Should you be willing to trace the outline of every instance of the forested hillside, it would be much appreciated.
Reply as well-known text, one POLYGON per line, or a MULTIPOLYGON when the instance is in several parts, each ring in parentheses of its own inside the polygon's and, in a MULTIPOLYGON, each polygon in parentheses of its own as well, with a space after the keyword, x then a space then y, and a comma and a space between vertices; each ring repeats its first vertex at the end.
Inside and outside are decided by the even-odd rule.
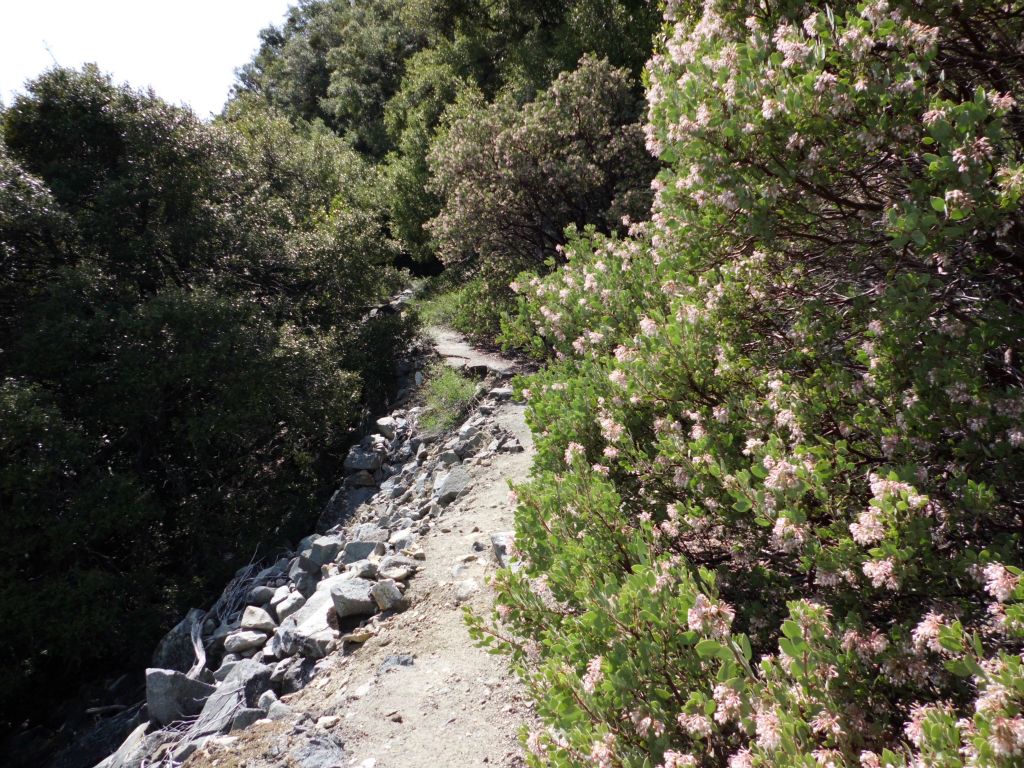
POLYGON ((3 113, 0 155, 0 502, 5 530, 0 540, 0 657, 7 687, 2 714, 21 717, 69 692, 80 677, 147 661, 156 640, 192 604, 198 603, 265 545, 307 533, 370 392, 381 391, 405 332, 394 318, 366 324, 362 317, 394 289, 394 245, 388 236, 372 168, 339 138, 320 128, 295 129, 278 113, 239 99, 217 125, 202 124, 188 111, 112 83, 99 72, 55 69, 40 78, 3 113))

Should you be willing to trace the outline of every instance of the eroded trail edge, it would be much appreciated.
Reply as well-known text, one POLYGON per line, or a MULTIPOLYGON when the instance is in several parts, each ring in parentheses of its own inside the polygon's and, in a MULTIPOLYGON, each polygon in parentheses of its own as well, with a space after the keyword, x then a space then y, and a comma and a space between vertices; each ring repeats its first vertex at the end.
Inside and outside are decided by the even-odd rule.
POLYGON ((152 765, 202 767, 396 768, 524 765, 517 734, 533 718, 527 696, 503 660, 473 645, 463 620, 463 606, 487 613, 494 598, 488 579, 507 557, 514 517, 507 484, 526 479, 532 456, 532 439, 524 420, 524 405, 514 402, 508 380, 516 367, 510 361, 475 350, 450 330, 430 329, 434 348, 449 364, 483 376, 474 406, 462 424, 447 434, 428 433, 417 427, 418 407, 402 408, 377 421, 377 431, 353 448, 345 462, 346 480, 325 512, 320 532, 304 539, 295 553, 268 567, 240 574, 209 612, 193 611, 164 642, 158 655, 168 668, 148 670, 146 719, 102 768, 152 765), (207 664, 197 669, 193 645, 201 643, 207 664))

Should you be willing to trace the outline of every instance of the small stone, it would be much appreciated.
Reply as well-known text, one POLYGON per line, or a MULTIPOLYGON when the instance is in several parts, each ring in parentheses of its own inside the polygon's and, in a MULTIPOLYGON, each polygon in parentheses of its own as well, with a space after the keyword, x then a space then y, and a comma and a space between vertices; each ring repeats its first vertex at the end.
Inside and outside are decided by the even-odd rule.
POLYGON ((514 533, 509 531, 503 532, 495 532, 490 535, 492 550, 495 560, 503 567, 508 567, 510 560, 510 552, 514 545, 514 533))
POLYGON ((266 644, 268 637, 266 633, 248 630, 240 630, 233 633, 226 638, 224 646, 226 651, 230 653, 243 653, 250 650, 255 650, 260 648, 266 644))
POLYGON ((411 655, 405 654, 395 654, 387 657, 381 664, 378 669, 378 674, 383 674, 389 670, 404 667, 410 667, 414 665, 414 659, 411 655))
POLYGON ((378 574, 378 564, 366 559, 350 564, 347 568, 347 572, 358 578, 372 580, 377 578, 378 574))
POLYGON ((371 595, 377 604, 381 611, 396 610, 400 611, 405 610, 408 606, 408 602, 404 597, 394 581, 389 579, 380 581, 373 585, 370 591, 371 595))
POLYGON ((463 603, 475 594, 480 588, 477 582, 472 579, 468 579, 458 582, 455 586, 455 598, 457 603, 463 603))
POLYGON ((242 617, 241 626, 242 630, 250 630, 268 633, 272 633, 276 628, 277 624, 271 616, 263 609, 253 606, 248 606, 245 610, 242 617))
POLYGON ((377 420, 376 423, 377 428, 380 433, 389 440, 393 440, 396 436, 397 422, 393 417, 387 416, 377 420))
POLYGON ((319 718, 316 722, 317 727, 329 730, 332 729, 338 725, 340 721, 340 717, 333 715, 327 715, 319 718))
POLYGON ((257 706, 264 711, 270 710, 269 709, 273 703, 278 701, 277 695, 275 694, 273 690, 267 690, 258 698, 257 706))
POLYGON ((265 713, 262 709, 256 708, 244 708, 237 712, 232 720, 229 730, 234 731, 241 730, 248 727, 264 717, 265 713))
POLYGON ((292 711, 289 706, 280 701, 275 701, 269 708, 267 714, 268 718, 273 721, 286 719, 292 716, 292 711))
POLYGON ((347 634, 342 636, 341 640, 344 642, 350 642, 360 644, 367 641, 376 635, 375 630, 371 627, 368 626, 364 627, 360 627, 347 634))

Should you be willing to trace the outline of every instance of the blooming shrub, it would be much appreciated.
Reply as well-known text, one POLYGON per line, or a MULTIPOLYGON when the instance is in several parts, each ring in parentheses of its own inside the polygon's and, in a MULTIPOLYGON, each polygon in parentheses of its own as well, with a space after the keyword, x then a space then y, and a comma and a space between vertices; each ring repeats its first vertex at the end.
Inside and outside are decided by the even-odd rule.
POLYGON ((995 2, 835 3, 817 10, 792 1, 770 6, 709 1, 668 3, 664 38, 648 69, 648 147, 664 161, 649 222, 633 225, 623 240, 585 233, 566 247, 567 263, 550 276, 520 281, 520 315, 506 331, 556 358, 543 372, 520 382, 538 443, 534 479, 518 490, 517 539, 523 570, 503 573, 493 622, 472 621, 480 639, 509 654, 530 688, 545 726, 527 738, 533 766, 1011 766, 1024 761, 1024 588, 1021 584, 1024 447, 1022 371, 1024 238, 1021 100, 1024 90, 1020 9, 995 2))

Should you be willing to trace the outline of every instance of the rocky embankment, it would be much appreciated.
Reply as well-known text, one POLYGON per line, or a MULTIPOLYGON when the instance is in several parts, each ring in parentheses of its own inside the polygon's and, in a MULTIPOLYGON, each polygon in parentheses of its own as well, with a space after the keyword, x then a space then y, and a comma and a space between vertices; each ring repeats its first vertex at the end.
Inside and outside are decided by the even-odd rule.
MULTIPOLYGON (((524 696, 500 660, 473 646, 462 621, 461 605, 488 608, 487 575, 508 562, 512 511, 506 482, 527 476, 531 439, 507 381, 510 365, 460 346, 448 362, 484 376, 472 414, 450 434, 429 433, 417 427, 418 408, 398 410, 376 422, 377 431, 352 449, 344 463, 346 479, 322 515, 318 533, 305 537, 294 553, 271 564, 241 569, 209 611, 192 610, 163 640, 146 675, 146 702, 138 711, 139 725, 101 768, 141 768, 145 766, 294 766, 305 768, 521 765, 516 738, 518 727, 531 718, 524 696)), ((442 353, 461 341, 447 336, 434 342, 442 353)))

